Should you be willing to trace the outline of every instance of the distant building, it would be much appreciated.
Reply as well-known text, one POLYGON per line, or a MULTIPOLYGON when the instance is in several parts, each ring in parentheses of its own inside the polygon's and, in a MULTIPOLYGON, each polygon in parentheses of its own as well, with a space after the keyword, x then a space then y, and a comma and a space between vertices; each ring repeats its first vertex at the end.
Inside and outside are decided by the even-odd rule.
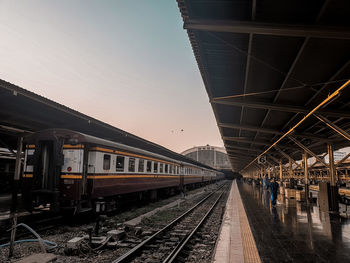
POLYGON ((200 146, 191 148, 181 153, 183 155, 194 160, 195 160, 219 170, 227 170, 227 169, 231 170, 231 168, 229 160, 224 148, 223 147, 219 147, 207 145, 205 146, 200 146))

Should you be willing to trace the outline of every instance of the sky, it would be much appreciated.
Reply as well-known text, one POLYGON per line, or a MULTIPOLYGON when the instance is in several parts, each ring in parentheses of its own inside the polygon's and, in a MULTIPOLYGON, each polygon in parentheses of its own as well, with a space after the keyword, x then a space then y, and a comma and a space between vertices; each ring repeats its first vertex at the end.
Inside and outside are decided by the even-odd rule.
POLYGON ((0 0, 0 78, 119 128, 178 152, 183 151, 194 146, 207 145, 223 146, 217 125, 185 30, 176 0, 115 0, 93 1, 89 0, 73 1, 69 0, 51 1, 42 0, 22 1, 0 0))

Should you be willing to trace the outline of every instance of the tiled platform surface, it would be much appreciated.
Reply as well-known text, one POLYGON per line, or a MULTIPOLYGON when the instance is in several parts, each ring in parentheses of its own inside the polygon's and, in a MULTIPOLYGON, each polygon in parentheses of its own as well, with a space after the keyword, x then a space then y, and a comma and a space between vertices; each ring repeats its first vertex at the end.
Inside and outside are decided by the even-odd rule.
POLYGON ((260 259, 244 208, 237 186, 236 181, 233 181, 229 197, 227 202, 222 225, 214 257, 214 262, 221 263, 233 263, 250 262, 259 263, 260 259))
POLYGON ((237 183, 258 251, 262 262, 350 262, 350 219, 335 216, 331 216, 327 213, 320 212, 316 204, 309 207, 292 199, 278 198, 278 203, 276 208, 271 208, 270 203, 270 195, 268 191, 264 190, 259 186, 255 186, 241 182, 237 183))

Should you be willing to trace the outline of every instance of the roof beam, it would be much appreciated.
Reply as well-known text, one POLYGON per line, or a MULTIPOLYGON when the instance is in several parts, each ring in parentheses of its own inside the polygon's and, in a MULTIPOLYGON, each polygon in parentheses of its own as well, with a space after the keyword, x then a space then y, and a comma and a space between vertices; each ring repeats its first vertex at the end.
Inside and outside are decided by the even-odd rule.
MULTIPOLYGON (((249 38, 248 47, 246 63, 245 72, 245 76, 243 93, 245 94, 247 89, 249 72, 250 64, 251 60, 251 56, 253 40, 253 33, 249 34, 249 38)), ((252 0, 252 11, 251 18, 253 22, 255 20, 256 12, 256 0, 252 0)), ((244 107, 241 108, 240 117, 240 124, 244 123, 243 122, 244 107)), ((241 134, 242 130, 239 130, 239 137, 241 134)))
POLYGON ((345 138, 350 141, 350 134, 346 132, 346 131, 342 129, 338 126, 336 125, 326 118, 318 115, 315 115, 319 120, 323 122, 329 127, 345 138))
POLYGON ((271 158, 275 163, 279 165, 279 164, 281 160, 279 160, 270 154, 267 154, 268 158, 271 158))
POLYGON ((219 20, 210 20, 188 19, 184 23, 184 29, 218 32, 240 33, 253 34, 267 35, 284 36, 301 37, 324 38, 346 39, 350 39, 350 28, 346 27, 334 27, 319 25, 294 25, 274 23, 251 22, 245 21, 219 20))
POLYGON ((290 139, 301 148, 310 155, 317 159, 318 161, 324 165, 324 166, 329 167, 329 165, 324 162, 321 158, 314 153, 308 148, 304 145, 298 141, 292 136, 289 136, 290 139))
POLYGON ((229 152, 229 149, 233 149, 247 151, 256 152, 260 152, 263 150, 260 150, 249 148, 238 146, 229 145, 225 145, 225 148, 228 149, 229 152))
POLYGON ((277 151, 286 158, 297 166, 295 167, 297 168, 299 167, 302 168, 301 165, 296 162, 291 156, 284 152, 276 145, 274 146, 277 151))
POLYGON ((242 161, 242 160, 245 161, 250 161, 252 158, 241 156, 239 156, 230 154, 228 155, 230 159, 236 159, 242 161))
MULTIPOLYGON (((323 93, 328 86, 327 82, 331 82, 339 78, 339 74, 341 74, 350 64, 350 60, 348 60, 341 68, 337 70, 333 76, 327 80, 323 86, 316 92, 315 93, 304 105, 305 106, 309 105, 322 91, 323 93)), ((293 120, 299 115, 297 114, 295 114, 284 126, 284 128, 288 127, 293 120)), ((314 123, 316 124, 310 126, 307 130, 313 128, 314 126, 319 124, 319 122, 314 123)), ((318 133, 324 129, 324 127, 317 132, 318 133)), ((340 109, 344 108, 344 105, 340 107, 340 109)))
MULTIPOLYGON (((266 128, 262 128, 255 126, 248 125, 244 125, 229 123, 218 123, 218 126, 221 127, 227 128, 238 129, 253 131, 270 134, 283 135, 284 133, 278 130, 270 129, 266 128)), ((330 140, 326 137, 305 133, 300 133, 302 134, 296 133, 294 133, 294 136, 304 138, 306 139, 319 140, 327 141, 330 140)))
MULTIPOLYGON (((224 140, 228 141, 232 141, 244 143, 255 144, 255 145, 270 146, 271 144, 271 142, 269 141, 258 141, 250 139, 246 139, 234 137, 228 137, 224 136, 223 139, 224 140)), ((296 150, 294 149, 299 149, 298 147, 286 145, 279 145, 283 148, 290 149, 296 150)))
POLYGON ((253 158, 254 158, 258 155, 252 153, 242 152, 242 150, 234 149, 227 149, 227 153, 229 154, 229 153, 233 154, 237 154, 253 158))
MULTIPOLYGON (((279 89, 272 102, 275 103, 278 99, 280 95, 282 90, 285 88, 288 81, 290 79, 296 80, 295 78, 292 78, 292 74, 295 69, 296 65, 297 65, 300 58, 304 52, 305 49, 309 42, 310 38, 311 37, 306 37, 303 42, 299 49, 297 54, 286 75, 279 89)), ((331 0, 325 0, 322 7, 320 10, 316 19, 316 23, 318 23, 331 0)), ((260 126, 263 127, 268 118, 269 115, 271 110, 268 110, 260 126)), ((282 129, 283 130, 287 127, 288 127, 289 123, 299 114, 297 112, 284 126, 282 129)), ((297 82, 304 85, 301 81, 297 80, 297 82)), ((255 138, 257 137, 258 133, 256 133, 255 138)))
POLYGON ((282 135, 283 133, 277 130, 272 129, 262 128, 254 126, 246 125, 237 124, 227 123, 218 123, 218 126, 227 128, 240 129, 252 131, 258 131, 263 133, 274 134, 282 135))
MULTIPOLYGON (((273 103, 269 103, 253 101, 246 100, 242 101, 231 101, 213 98, 212 103, 228 105, 233 106, 237 106, 253 108, 260 109, 265 109, 284 112, 301 113, 306 114, 310 112, 312 110, 305 107, 296 106, 292 105, 282 105, 273 103)), ((323 115, 334 117, 339 117, 350 118, 350 113, 347 111, 328 110, 320 109, 318 112, 323 115)))

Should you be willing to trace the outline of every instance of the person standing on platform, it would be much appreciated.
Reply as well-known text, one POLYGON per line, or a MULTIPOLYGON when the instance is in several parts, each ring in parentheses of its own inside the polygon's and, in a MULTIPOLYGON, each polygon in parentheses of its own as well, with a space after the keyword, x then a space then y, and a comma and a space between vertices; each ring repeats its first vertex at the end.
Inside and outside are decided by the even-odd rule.
POLYGON ((270 183, 271 199, 271 204, 272 206, 276 206, 278 190, 279 186, 280 185, 276 182, 275 178, 272 178, 272 182, 270 183))
POLYGON ((263 179, 263 189, 266 190, 269 188, 269 183, 270 185, 269 180, 269 179, 266 175, 263 179))

